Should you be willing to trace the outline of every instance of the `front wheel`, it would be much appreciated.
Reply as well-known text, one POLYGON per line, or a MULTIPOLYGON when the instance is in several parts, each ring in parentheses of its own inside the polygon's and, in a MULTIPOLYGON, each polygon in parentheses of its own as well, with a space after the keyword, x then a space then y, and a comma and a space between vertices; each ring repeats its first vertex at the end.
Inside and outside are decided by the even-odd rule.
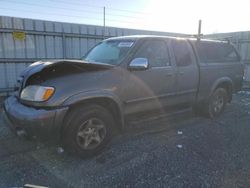
POLYGON ((227 91, 223 88, 217 88, 213 93, 210 98, 206 106, 206 107, 205 111, 207 115, 211 118, 215 118, 219 116, 224 110, 227 103, 228 99, 227 91))
POLYGON ((74 109, 68 116, 65 123, 62 133, 62 141, 64 146, 66 150, 72 153, 76 153, 82 157, 90 157, 100 152, 105 146, 111 138, 113 134, 114 121, 112 116, 109 111, 102 107, 98 105, 89 105, 74 109))

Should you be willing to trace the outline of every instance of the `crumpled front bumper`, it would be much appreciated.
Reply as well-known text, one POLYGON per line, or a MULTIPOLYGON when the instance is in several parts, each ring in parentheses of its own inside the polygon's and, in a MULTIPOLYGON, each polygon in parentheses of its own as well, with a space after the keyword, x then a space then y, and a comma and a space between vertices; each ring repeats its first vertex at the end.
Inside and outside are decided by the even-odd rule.
POLYGON ((16 134, 21 132, 35 138, 37 137, 43 139, 52 139, 56 141, 60 140, 60 129, 63 124, 63 120, 66 113, 68 109, 68 107, 57 108, 48 110, 44 109, 38 109, 31 107, 26 106, 22 104, 18 101, 16 97, 12 96, 5 100, 4 105, 3 113, 5 121, 16 134))

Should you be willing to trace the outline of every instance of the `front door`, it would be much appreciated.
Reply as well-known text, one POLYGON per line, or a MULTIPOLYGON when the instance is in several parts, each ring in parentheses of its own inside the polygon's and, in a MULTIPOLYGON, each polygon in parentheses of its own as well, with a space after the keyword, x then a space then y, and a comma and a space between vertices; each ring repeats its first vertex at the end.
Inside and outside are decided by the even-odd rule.
POLYGON ((128 75, 125 106, 126 106, 125 111, 127 113, 133 113, 141 111, 150 110, 157 108, 161 108, 167 105, 171 105, 174 101, 170 99, 175 96, 176 89, 176 76, 175 69, 170 62, 168 46, 166 41, 157 39, 152 40, 146 40, 141 46, 135 54, 134 58, 147 58, 150 67, 146 70, 132 70, 128 75))

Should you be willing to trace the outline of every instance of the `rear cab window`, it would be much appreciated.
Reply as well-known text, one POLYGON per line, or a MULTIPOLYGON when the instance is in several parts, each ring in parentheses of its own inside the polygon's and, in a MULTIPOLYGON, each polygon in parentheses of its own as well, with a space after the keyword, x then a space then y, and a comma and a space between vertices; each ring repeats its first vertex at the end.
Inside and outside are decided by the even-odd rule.
POLYGON ((226 42, 218 42, 202 41, 198 41, 200 42, 195 42, 194 44, 197 50, 198 55, 201 62, 209 63, 218 62, 224 63, 231 62, 235 62, 240 60, 240 58, 236 51, 232 45, 226 42))

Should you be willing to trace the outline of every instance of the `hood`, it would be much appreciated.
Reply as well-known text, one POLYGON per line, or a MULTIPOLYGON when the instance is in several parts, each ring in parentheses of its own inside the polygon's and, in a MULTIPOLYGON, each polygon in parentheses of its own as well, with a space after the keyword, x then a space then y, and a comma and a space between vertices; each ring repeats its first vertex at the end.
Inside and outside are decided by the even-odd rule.
POLYGON ((77 60, 70 60, 63 59, 59 60, 55 60, 43 61, 38 61, 34 63, 29 66, 23 71, 21 72, 20 76, 28 78, 26 77, 28 77, 34 74, 42 71, 45 69, 52 68, 60 66, 63 66, 65 70, 66 69, 68 68, 70 69, 75 68, 73 69, 77 69, 80 71, 84 71, 87 69, 96 69, 94 70, 103 69, 108 69, 114 67, 114 65, 107 64, 101 63, 89 63, 85 61, 77 60))
POLYGON ((40 84, 47 80, 52 79, 58 77, 65 76, 71 74, 95 71, 98 71, 115 67, 114 65, 99 63, 89 63, 84 61, 78 60, 68 60, 62 59, 64 60, 59 60, 39 61, 34 63, 27 67, 20 75, 21 80, 16 89, 17 90, 21 91, 22 88, 28 85, 36 84, 40 84))

